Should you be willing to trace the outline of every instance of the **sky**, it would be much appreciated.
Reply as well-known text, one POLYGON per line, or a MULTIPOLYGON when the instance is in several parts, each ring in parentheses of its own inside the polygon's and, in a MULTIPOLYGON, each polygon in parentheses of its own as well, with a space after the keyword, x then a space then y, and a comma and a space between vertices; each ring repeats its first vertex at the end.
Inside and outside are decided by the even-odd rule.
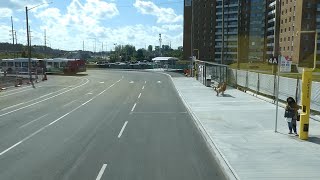
POLYGON ((17 42, 21 44, 26 44, 27 40, 26 31, 26 16, 25 7, 28 7, 29 21, 32 45, 44 45, 45 41, 44 35, 46 30, 47 46, 57 49, 70 50, 82 50, 84 45, 84 50, 93 51, 109 50, 114 49, 115 45, 123 45, 128 44, 136 46, 136 48, 144 48, 150 45, 154 46, 159 45, 159 35, 161 32, 163 45, 171 45, 175 49, 183 44, 183 0, 0 0, 0 42, 7 42, 12 43, 11 28, 11 15, 13 19, 14 30, 17 34, 17 42))

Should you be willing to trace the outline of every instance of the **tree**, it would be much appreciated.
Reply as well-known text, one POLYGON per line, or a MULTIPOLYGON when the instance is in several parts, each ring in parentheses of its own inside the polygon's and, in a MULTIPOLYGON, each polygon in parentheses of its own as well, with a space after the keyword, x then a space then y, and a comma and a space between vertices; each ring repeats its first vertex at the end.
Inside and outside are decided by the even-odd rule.
POLYGON ((26 52, 24 51, 22 51, 21 56, 21 57, 26 58, 27 58, 26 52))
POLYGON ((153 51, 153 46, 151 45, 148 46, 148 51, 151 52, 153 51))
POLYGON ((137 52, 136 58, 139 60, 143 60, 144 58, 144 56, 143 49, 138 49, 137 52))

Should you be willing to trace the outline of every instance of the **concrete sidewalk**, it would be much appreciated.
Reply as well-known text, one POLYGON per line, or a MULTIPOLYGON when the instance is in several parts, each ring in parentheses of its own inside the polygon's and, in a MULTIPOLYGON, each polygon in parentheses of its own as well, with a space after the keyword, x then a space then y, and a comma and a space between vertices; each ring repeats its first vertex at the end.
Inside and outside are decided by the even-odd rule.
POLYGON ((227 89, 225 97, 221 96, 217 97, 215 92, 210 88, 206 87, 199 82, 192 78, 182 77, 173 77, 172 79, 176 88, 189 110, 203 130, 203 135, 209 137, 211 146, 220 159, 223 159, 223 166, 229 168, 229 175, 234 175, 236 179, 248 180, 279 179, 283 180, 287 179, 316 180, 320 180, 320 122, 311 120, 310 123, 310 141, 302 141, 297 137, 288 135, 288 130, 286 122, 283 117, 284 112, 284 108, 279 108, 278 125, 278 133, 274 133, 276 105, 272 104, 257 98, 235 89, 227 89))

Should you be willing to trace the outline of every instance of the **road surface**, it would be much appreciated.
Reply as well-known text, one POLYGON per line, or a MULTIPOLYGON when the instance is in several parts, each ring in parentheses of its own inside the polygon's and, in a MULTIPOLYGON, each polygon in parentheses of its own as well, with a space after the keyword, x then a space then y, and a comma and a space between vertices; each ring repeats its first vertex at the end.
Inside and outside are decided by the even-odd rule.
POLYGON ((87 75, 69 76, 49 76, 49 81, 36 84, 36 90, 26 86, 12 89, 0 93, 0 180, 7 180, 91 180, 117 180, 121 179, 136 180, 200 180, 225 179, 221 170, 216 162, 193 121, 180 99, 173 86, 169 77, 158 73, 145 72, 90 70, 87 75))

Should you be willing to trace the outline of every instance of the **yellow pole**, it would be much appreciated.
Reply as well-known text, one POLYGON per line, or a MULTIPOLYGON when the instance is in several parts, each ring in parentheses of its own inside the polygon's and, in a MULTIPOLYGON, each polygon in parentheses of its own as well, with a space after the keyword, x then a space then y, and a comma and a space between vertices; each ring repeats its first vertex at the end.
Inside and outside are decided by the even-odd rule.
POLYGON ((308 68, 304 68, 303 70, 302 79, 302 89, 301 98, 302 112, 300 116, 300 129, 299 138, 303 140, 308 140, 309 126, 310 106, 311 93, 312 77, 312 69, 308 68))
POLYGON ((302 80, 302 89, 301 98, 302 112, 300 116, 300 125, 299 138, 303 140, 308 140, 309 127, 310 109, 311 92, 312 80, 312 71, 316 68, 317 48, 317 35, 318 37, 317 31, 314 31, 315 35, 314 54, 314 65, 313 69, 309 68, 305 68, 303 69, 302 80))

